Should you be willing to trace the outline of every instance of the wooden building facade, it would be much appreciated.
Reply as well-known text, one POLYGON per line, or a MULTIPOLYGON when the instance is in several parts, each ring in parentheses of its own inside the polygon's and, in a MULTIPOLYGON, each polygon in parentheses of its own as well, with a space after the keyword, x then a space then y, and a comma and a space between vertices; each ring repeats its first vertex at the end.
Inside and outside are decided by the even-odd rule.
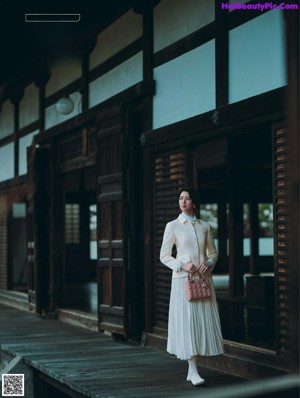
POLYGON ((1 83, 0 144, 0 289, 28 297, 28 309, 44 316, 55 316, 58 309, 68 307, 96 314, 99 330, 139 341, 149 345, 165 347, 171 274, 159 261, 159 251, 165 223, 178 215, 177 193, 181 186, 192 185, 199 189, 202 202, 200 216, 212 223, 220 256, 215 270, 217 294, 226 348, 225 357, 207 363, 252 377, 261 372, 297 369, 299 345, 298 300, 299 276, 299 55, 299 9, 250 9, 253 2, 240 2, 249 9, 234 10, 226 3, 216 0, 115 1, 108 16, 77 34, 74 53, 58 54, 36 70, 26 63, 21 72, 17 67, 13 79, 4 76, 1 83), (68 105, 73 104, 68 115, 57 104, 68 105))

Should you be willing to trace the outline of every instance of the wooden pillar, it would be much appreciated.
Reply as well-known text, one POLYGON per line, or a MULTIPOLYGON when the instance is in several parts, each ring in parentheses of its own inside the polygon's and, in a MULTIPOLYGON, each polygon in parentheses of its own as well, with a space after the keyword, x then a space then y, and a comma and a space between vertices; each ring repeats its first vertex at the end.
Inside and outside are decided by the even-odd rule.
POLYGON ((144 310, 145 312, 145 324, 144 331, 151 333, 154 320, 154 308, 153 304, 154 296, 153 288, 154 284, 154 266, 155 262, 154 255, 154 226, 153 203, 154 199, 153 190, 153 166, 152 152, 151 148, 144 148, 143 153, 143 171, 144 169, 143 178, 143 201, 144 209, 143 214, 144 218, 143 233, 144 240, 143 244, 144 248, 144 266, 145 306, 144 310))
POLYGON ((81 55, 81 70, 82 74, 81 81, 81 87, 80 91, 82 96, 82 112, 83 112, 89 109, 89 55, 93 50, 95 48, 96 42, 96 38, 83 42, 80 47, 81 55))
POLYGON ((19 109, 20 109, 19 105, 19 101, 16 101, 14 104, 14 177, 17 177, 18 175, 19 161, 19 142, 18 138, 19 122, 19 109))
POLYGON ((89 106, 89 80, 88 76, 89 68, 89 55, 85 53, 82 56, 81 60, 82 70, 82 82, 81 86, 82 102, 82 111, 88 110, 89 106))
POLYGON ((216 109, 228 105, 228 57, 228 11, 223 9, 221 5, 222 0, 216 0, 215 5, 215 20, 216 32, 215 47, 216 69, 216 109))
POLYGON ((18 88, 13 90, 10 97, 11 101, 11 102, 14 106, 14 177, 18 177, 19 159, 19 137, 18 130, 19 132, 20 109, 19 105, 24 93, 24 89, 18 89, 18 88))
MULTIPOLYGON (((150 148, 143 148, 142 153, 143 184, 142 191, 143 213, 143 236, 144 290, 144 321, 143 330, 147 332, 152 332, 153 322, 154 317, 153 314, 154 309, 153 302, 154 298, 153 293, 154 277, 153 279, 155 261, 154 254, 153 217, 153 169, 151 168, 152 160, 152 152, 150 148)), ((148 84, 153 82, 154 51, 153 26, 153 9, 159 2, 159 0, 142 0, 136 2, 133 10, 138 14, 143 14, 143 82, 148 84)), ((145 132, 152 129, 153 123, 153 91, 143 98, 143 115, 142 130, 145 132)), ((143 145, 143 135, 140 140, 143 145)))
MULTIPOLYGON (((147 8, 145 13, 143 15, 143 80, 149 82, 153 80, 153 25, 153 8, 147 8)), ((153 95, 144 97, 144 131, 150 130, 152 128, 153 112, 153 95)))
POLYGON ((253 274, 259 274, 259 266, 258 262, 259 258, 259 225, 258 208, 258 204, 256 200, 255 199, 250 202, 250 212, 249 216, 250 228, 250 257, 249 262, 250 273, 253 274))
POLYGON ((288 154, 289 172, 288 209, 289 227, 288 232, 289 238, 289 256, 290 264, 289 264, 291 303, 291 336, 292 358, 291 365, 294 371, 299 371, 299 279, 299 257, 300 259, 299 238, 300 220, 299 215, 300 211, 299 206, 300 201, 299 186, 299 181, 300 177, 299 172, 300 168, 299 141, 299 64, 299 10, 295 11, 285 11, 286 25, 287 63, 288 78, 287 97, 288 135, 288 154))
POLYGON ((237 175, 234 170, 231 174, 231 183, 229 189, 229 273, 230 277, 229 286, 229 293, 231 297, 244 295, 244 283, 243 279, 244 275, 243 258, 243 206, 241 186, 237 175))
POLYGON ((49 187, 50 206, 49 213, 50 224, 49 241, 50 249, 49 268, 50 279, 49 286, 49 290, 48 317, 55 317, 55 310, 62 304, 63 296, 63 288, 65 271, 63 266, 64 250, 64 234, 63 222, 58 223, 57 220, 64 220, 64 214, 63 199, 61 185, 61 175, 57 172, 59 162, 58 157, 57 150, 54 145, 54 141, 51 139, 50 146, 49 187))
MULTIPOLYGON (((222 203, 218 203, 218 218, 219 222, 218 229, 218 239, 219 245, 218 249, 219 255, 220 260, 222 263, 226 261, 227 263, 227 240, 228 236, 227 227, 227 206, 226 202, 220 202, 222 203)), ((222 271, 224 270, 223 268, 222 271)))
POLYGON ((45 130, 45 106, 46 88, 46 84, 50 78, 50 74, 48 72, 44 71, 40 71, 36 72, 35 84, 39 89, 39 128, 40 132, 45 130))

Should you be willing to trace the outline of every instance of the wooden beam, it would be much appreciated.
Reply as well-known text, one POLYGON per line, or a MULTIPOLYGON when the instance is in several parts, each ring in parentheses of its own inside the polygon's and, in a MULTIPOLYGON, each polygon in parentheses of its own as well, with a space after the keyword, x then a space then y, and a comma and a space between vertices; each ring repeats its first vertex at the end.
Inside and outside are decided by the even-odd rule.
POLYGON ((246 128, 248 129, 258 124, 265 124, 281 120, 284 116, 285 106, 284 102, 285 88, 281 88, 226 106, 219 109, 220 119, 218 126, 216 127, 211 118, 213 112, 208 112, 193 117, 155 130, 155 133, 151 130, 145 133, 145 146, 154 145, 161 145, 165 143, 169 146, 171 141, 180 140, 186 144, 189 135, 192 139, 193 134, 198 141, 201 135, 204 140, 216 138, 227 134, 235 134, 235 131, 241 135, 246 128))
MULTIPOLYGON (((143 15, 143 81, 153 81, 153 53, 154 49, 153 44, 154 39, 153 36, 153 8, 147 8, 146 12, 143 15)), ((153 95, 149 95, 151 96, 146 96, 143 100, 143 118, 144 122, 142 127, 144 132, 152 128, 153 122, 153 95)))
POLYGON ((216 29, 215 48, 216 81, 216 109, 228 105, 228 89, 229 85, 228 80, 229 56, 228 27, 228 10, 223 10, 221 6, 222 0, 216 0, 215 5, 215 25, 216 29))
POLYGON ((126 47, 93 69, 89 73, 89 82, 91 82, 102 76, 132 57, 142 51, 143 47, 143 42, 142 38, 137 38, 134 42, 130 44, 126 47))
POLYGON ((215 22, 211 22, 211 23, 201 28, 187 36, 181 39, 161 50, 155 53, 154 58, 154 67, 157 67, 178 57, 206 43, 211 40, 215 38, 215 22))

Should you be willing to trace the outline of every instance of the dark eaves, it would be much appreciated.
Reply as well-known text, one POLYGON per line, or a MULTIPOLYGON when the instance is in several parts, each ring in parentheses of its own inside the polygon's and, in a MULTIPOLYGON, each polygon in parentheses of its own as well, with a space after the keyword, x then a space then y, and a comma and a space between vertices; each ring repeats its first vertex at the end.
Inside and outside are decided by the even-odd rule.
POLYGON ((0 103, 20 87, 40 75, 49 73, 52 63, 62 56, 79 56, 82 51, 86 51, 85 45, 90 46, 91 41, 95 41, 96 35, 110 23, 133 6, 133 0, 108 0, 104 1, 86 0, 53 0, 49 2, 37 0, 0 0, 0 103), (60 22, 50 23, 25 22, 25 16, 29 13, 36 14, 79 13, 81 17, 78 23, 64 23, 60 22))

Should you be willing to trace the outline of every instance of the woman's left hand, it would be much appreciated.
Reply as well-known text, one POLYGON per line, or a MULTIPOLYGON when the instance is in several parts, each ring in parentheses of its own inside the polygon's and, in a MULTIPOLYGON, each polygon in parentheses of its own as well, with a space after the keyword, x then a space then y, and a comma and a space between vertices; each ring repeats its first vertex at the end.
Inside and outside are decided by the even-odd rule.
POLYGON ((204 274, 211 269, 212 265, 207 263, 204 263, 200 264, 197 268, 197 272, 202 275, 204 274))

